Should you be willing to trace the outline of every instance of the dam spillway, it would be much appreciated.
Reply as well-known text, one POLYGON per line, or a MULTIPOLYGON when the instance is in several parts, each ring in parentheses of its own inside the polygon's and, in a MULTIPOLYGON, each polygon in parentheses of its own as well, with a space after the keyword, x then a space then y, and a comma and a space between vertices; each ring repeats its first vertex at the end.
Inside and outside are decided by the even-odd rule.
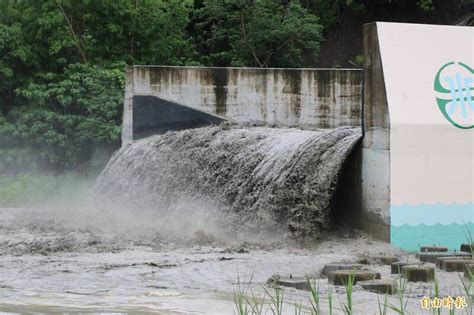
POLYGON ((169 220, 186 220, 185 216, 193 219, 193 213, 198 212, 200 219, 225 226, 225 230, 247 235, 273 230, 279 230, 292 237, 317 236, 331 227, 331 210, 343 164, 361 137, 361 129, 346 127, 313 131, 285 128, 231 126, 225 125, 170 132, 145 138, 123 146, 112 158, 96 182, 95 191, 107 199, 128 207, 149 211, 169 220), (183 215, 178 218, 169 215, 178 212, 183 215), (176 205, 182 205, 179 212, 176 205))
MULTIPOLYGON (((374 236, 408 250, 416 251, 420 244, 445 244, 455 250, 464 239, 463 222, 473 222, 473 173, 465 170, 473 170, 472 145, 472 124, 467 124, 454 110, 452 118, 442 105, 452 101, 453 106, 464 98, 456 99, 449 86, 439 86, 439 75, 450 81, 453 71, 458 71, 469 83, 472 76, 472 51, 466 49, 438 51, 438 33, 443 32, 445 38, 457 42, 472 40, 472 27, 429 26, 378 22, 365 25, 363 45, 364 69, 267 69, 245 68, 183 67, 140 65, 127 67, 125 90, 122 143, 127 144, 153 133, 172 127, 177 130, 184 126, 199 126, 210 121, 225 119, 242 124, 261 124, 310 129, 332 129, 344 126, 361 128, 363 137, 340 180, 344 187, 342 195, 334 199, 345 201, 345 222, 374 236), (183 115, 173 115, 173 119, 165 119, 169 103, 179 104, 183 115), (435 223, 452 224, 455 230, 440 234, 435 223), (198 115, 200 119, 189 119, 190 108, 210 115, 198 115), (426 224, 431 233, 424 232, 426 224), (399 37, 401 33, 411 35, 399 37)), ((471 99, 466 88, 465 103, 471 99)))

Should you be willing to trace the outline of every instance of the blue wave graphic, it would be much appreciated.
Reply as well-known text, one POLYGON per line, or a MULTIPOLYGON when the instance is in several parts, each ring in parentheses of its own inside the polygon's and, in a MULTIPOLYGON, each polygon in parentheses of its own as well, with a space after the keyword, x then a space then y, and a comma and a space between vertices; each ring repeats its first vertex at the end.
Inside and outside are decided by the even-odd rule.
POLYGON ((419 251, 420 246, 427 245, 439 245, 448 247, 451 250, 455 250, 459 251, 460 244, 469 242, 468 232, 474 237, 474 223, 458 224, 454 223, 452 224, 444 225, 440 224, 428 225, 423 224, 412 226, 406 224, 401 226, 391 226, 391 243, 396 246, 408 251, 419 251))
POLYGON ((391 205, 390 213, 391 219, 391 226, 401 226, 405 224, 416 226, 421 224, 432 225, 439 223, 446 225, 453 224, 461 224, 474 222, 474 203, 461 204, 453 203, 451 204, 434 204, 430 205, 426 204, 410 205, 391 205))

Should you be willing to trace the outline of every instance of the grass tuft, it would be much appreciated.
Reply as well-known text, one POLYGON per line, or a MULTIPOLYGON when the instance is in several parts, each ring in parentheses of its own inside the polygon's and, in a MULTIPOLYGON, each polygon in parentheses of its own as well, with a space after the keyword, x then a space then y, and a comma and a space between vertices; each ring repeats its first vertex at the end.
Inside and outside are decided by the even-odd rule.
POLYGON ((309 300, 311 305, 312 313, 310 314, 315 315, 319 315, 321 314, 320 309, 320 296, 319 283, 314 279, 307 277, 307 281, 309 286, 310 292, 309 300))
POLYGON ((388 299, 387 295, 385 295, 384 300, 384 302, 382 306, 378 297, 377 297, 379 313, 379 315, 386 315, 388 311, 388 299))
POLYGON ((348 315, 352 315, 353 313, 353 301, 352 297, 353 293, 353 289, 355 282, 355 276, 352 272, 349 276, 347 283, 344 283, 346 290, 346 303, 342 305, 343 307, 344 314, 348 315))
POLYGON ((403 273, 399 273, 398 280, 398 286, 399 288, 397 292, 398 301, 398 305, 395 305, 389 304, 388 307, 395 312, 400 315, 402 315, 406 314, 406 310, 408 302, 408 298, 406 297, 407 285, 409 276, 408 271, 404 278, 403 273))

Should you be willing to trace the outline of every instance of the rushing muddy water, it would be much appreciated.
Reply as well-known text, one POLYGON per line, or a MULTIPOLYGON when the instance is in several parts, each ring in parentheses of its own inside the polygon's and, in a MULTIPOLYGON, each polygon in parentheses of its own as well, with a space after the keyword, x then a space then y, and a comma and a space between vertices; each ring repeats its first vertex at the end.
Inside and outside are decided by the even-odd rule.
MULTIPOLYGON (((116 218, 112 213, 102 214, 84 209, 59 208, 54 210, 0 208, 0 312, 88 312, 118 312, 176 314, 233 314, 235 309, 233 301, 234 293, 238 288, 238 279, 245 283, 252 279, 252 287, 257 296, 263 297, 265 281, 274 274, 290 276, 318 275, 325 263, 344 260, 353 261, 364 255, 399 254, 403 260, 411 260, 415 257, 400 252, 359 232, 348 231, 325 235, 325 242, 303 246, 287 242, 265 243, 230 243, 218 240, 202 231, 188 238, 171 238, 149 228, 156 225, 156 219, 137 219, 126 223, 126 215, 116 218), (73 214, 80 209, 81 215, 73 214)), ((377 298, 382 300, 383 296, 368 292, 357 285, 354 290, 354 314, 376 314, 377 298)), ((407 290, 408 308, 412 314, 420 314, 419 299, 434 290, 434 283, 410 283, 407 290)), ((327 309, 328 302, 327 295, 329 290, 333 291, 334 314, 342 314, 341 308, 346 299, 344 287, 331 287, 324 278, 318 281, 320 287, 322 308, 327 309)), ((309 311, 308 292, 284 288, 285 314, 294 314, 294 303, 302 303, 304 309, 309 311)), ((462 294, 458 273, 437 272, 442 294, 462 294)), ((397 278, 390 274, 390 266, 371 264, 368 268, 381 272, 384 279, 397 278)), ((394 306, 398 303, 395 295, 388 299, 394 306)))
POLYGON ((260 285, 276 271, 286 273, 303 272, 315 257, 313 253, 284 246, 280 243, 268 244, 230 244, 219 241, 201 232, 189 238, 170 238, 150 229, 155 220, 137 220, 126 225, 121 217, 114 226, 101 224, 102 219, 113 220, 114 216, 97 214, 96 221, 86 213, 75 215, 66 209, 44 210, 2 208, 0 215, 0 310, 33 311, 136 311, 184 312, 231 314, 233 309, 233 293, 236 288, 238 278, 247 279, 253 278, 260 285), (134 232, 130 229, 141 229, 134 232))
MULTIPOLYGON (((272 275, 319 278, 324 264, 341 260, 353 261, 373 255, 396 254, 403 260, 413 260, 414 256, 403 253, 354 230, 330 232, 330 212, 342 165, 360 137, 359 130, 349 128, 321 131, 307 131, 291 129, 245 128, 223 126, 169 133, 144 139, 124 147, 115 154, 91 191, 91 196, 78 204, 67 203, 41 209, 0 208, 0 312, 119 312, 177 314, 235 314, 234 300, 236 289, 250 287, 258 299, 265 299, 264 314, 271 314, 266 282, 272 275)), ((327 309, 329 292, 333 293, 333 314, 341 314, 346 298, 344 288, 328 285, 326 278, 317 279, 321 294, 322 309, 327 309)), ((374 314, 379 296, 356 286, 354 290, 354 314, 374 314)), ((309 313, 308 292, 284 287, 284 314, 294 314, 296 303, 309 313)), ((407 307, 412 313, 419 314, 419 299, 433 291, 433 283, 411 283, 406 295, 410 300, 407 307)), ((443 294, 460 294, 460 278, 456 275, 436 271, 443 294)), ((385 279, 397 279, 390 272, 390 266, 375 264, 367 267, 380 272, 385 279)), ((397 297, 389 297, 387 301, 396 306, 397 297)))
POLYGON ((200 222, 205 222, 208 228, 212 225, 216 228, 227 226, 224 235, 232 231, 245 237, 262 234, 277 230, 279 235, 289 232, 294 237, 316 236, 330 227, 330 213, 334 195, 343 163, 361 136, 359 128, 339 128, 332 130, 308 131, 295 129, 223 127, 217 126, 169 133, 144 139, 124 147, 115 154, 97 181, 95 191, 102 197, 107 197, 114 202, 118 200, 132 208, 146 209, 161 216, 171 215, 171 222, 184 222, 190 215, 194 226, 200 222))

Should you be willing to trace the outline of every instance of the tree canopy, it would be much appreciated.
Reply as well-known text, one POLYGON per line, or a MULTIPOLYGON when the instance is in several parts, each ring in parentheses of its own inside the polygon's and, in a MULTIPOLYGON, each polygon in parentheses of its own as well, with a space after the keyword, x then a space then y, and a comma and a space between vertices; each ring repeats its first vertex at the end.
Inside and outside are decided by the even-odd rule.
MULTIPOLYGON (((0 168, 35 154, 44 164, 57 169, 75 167, 88 157, 88 148, 91 143, 119 144, 125 66, 135 64, 278 67, 309 67, 317 65, 321 46, 328 31, 336 25, 345 9, 362 10, 372 5, 373 1, 361 0, 2 0, 0 7, 0 168)), ((433 4, 430 0, 419 1, 419 10, 430 10, 433 4)))

